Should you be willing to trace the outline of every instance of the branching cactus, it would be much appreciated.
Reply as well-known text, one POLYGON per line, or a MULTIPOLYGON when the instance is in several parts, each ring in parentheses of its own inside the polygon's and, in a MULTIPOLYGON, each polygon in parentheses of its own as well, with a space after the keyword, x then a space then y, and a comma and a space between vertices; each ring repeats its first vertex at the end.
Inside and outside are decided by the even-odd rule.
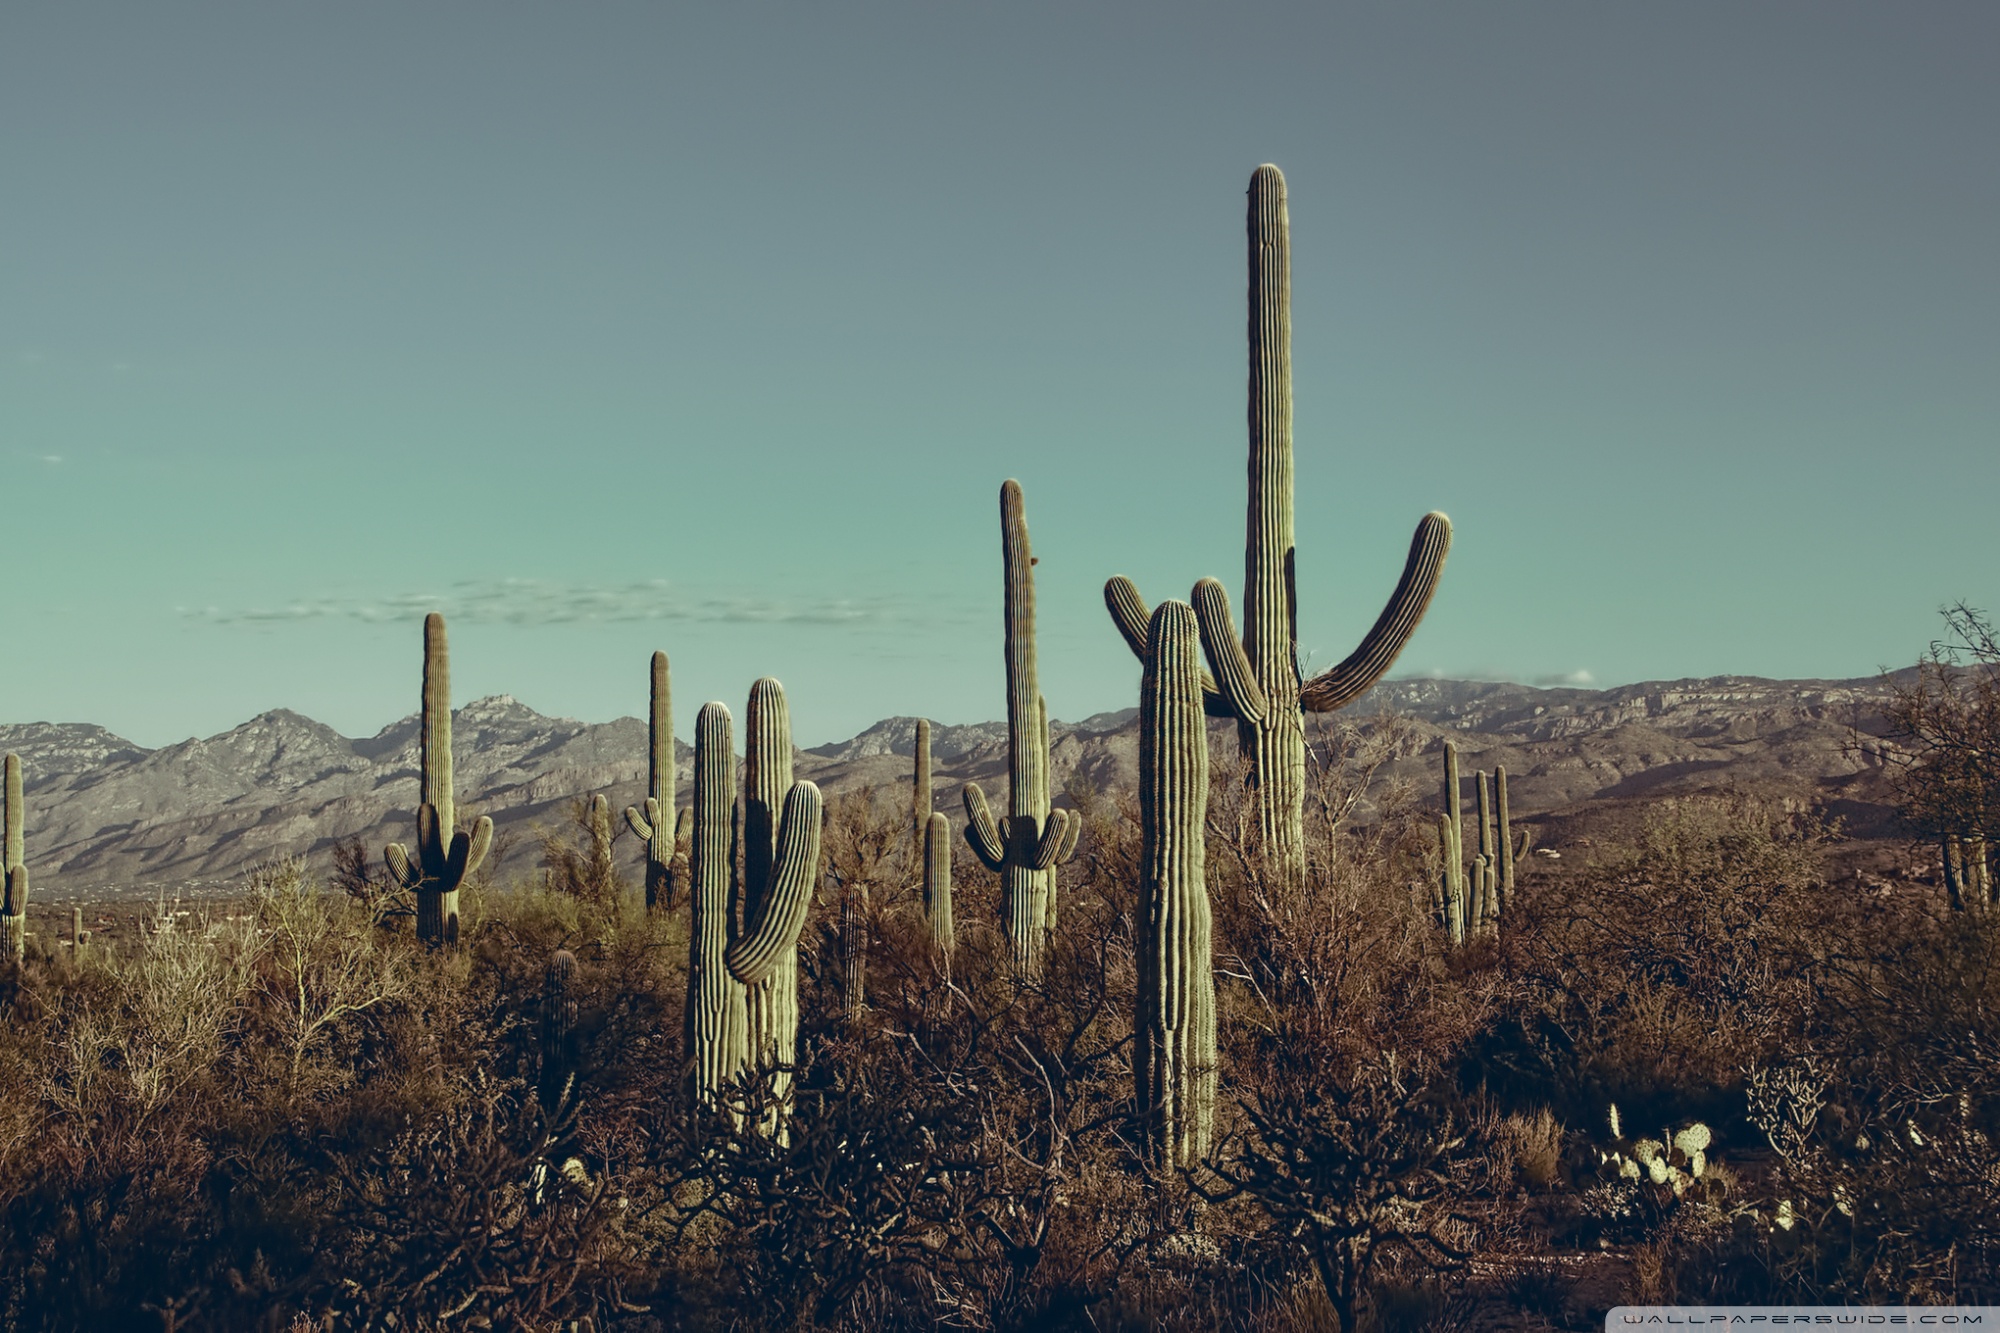
POLYGON ((1206 1155, 1210 1144, 1217 1079, 1214 980, 1211 953, 1211 916, 1205 881, 1204 825, 1208 787, 1207 738, 1201 691, 1198 632, 1192 607, 1168 600, 1151 614, 1140 702, 1140 793, 1142 837, 1135 1074, 1136 1100, 1152 1157, 1163 1165, 1188 1167, 1206 1155))
POLYGON ((552 956, 545 972, 542 1002, 541 1059, 539 1099, 546 1114, 553 1118, 573 1102, 576 1071, 576 1044, 577 997, 574 990, 577 968, 575 957, 569 950, 557 950, 552 956))
POLYGON ((941 812, 932 812, 926 823, 923 850, 923 906, 935 957, 942 974, 948 978, 955 949, 955 935, 952 914, 951 834, 950 819, 941 812))
MULTIPOLYGON (((1212 673, 1203 672, 1204 707, 1209 715, 1237 719, 1242 750, 1251 760, 1264 851, 1288 874, 1303 873, 1304 712, 1334 712, 1360 696, 1388 669, 1413 633, 1437 586, 1450 541, 1451 525, 1442 513, 1427 514, 1416 529, 1400 582, 1369 633, 1348 657, 1311 681, 1302 681, 1297 661, 1294 561, 1294 505, 1288 218, 1284 178, 1275 166, 1263 165, 1253 175, 1249 192, 1249 486, 1243 626, 1240 640, 1231 625, 1227 593, 1211 578, 1196 584, 1193 602, 1212 673)), ((1144 657, 1148 620, 1146 604, 1131 580, 1119 575, 1106 583, 1105 598, 1113 620, 1135 654, 1144 657)))
POLYGON ((26 918, 29 891, 29 873, 24 863, 25 854, 23 824, 25 811, 21 760, 11 751, 4 759, 4 897, 0 899, 0 927, 4 927, 7 951, 17 965, 25 958, 26 918))
POLYGON ((983 864, 1002 875, 1004 924, 1017 970, 1031 974, 1037 970, 1053 911, 1054 866, 1074 853, 1082 821, 1071 812, 1050 807, 1049 736, 1045 703, 1038 689, 1034 619, 1033 562, 1020 485, 1010 478, 1001 489, 1004 578, 1004 622, 1008 699, 1010 816, 996 823, 982 789, 975 783, 965 786, 966 839, 983 864))
POLYGON ((393 880, 416 895, 418 939, 435 946, 455 945, 459 931, 458 893, 463 881, 480 867, 491 845, 493 827, 490 818, 480 817, 469 832, 455 829, 448 646, 443 616, 433 612, 425 620, 419 799, 415 859, 404 844, 388 844, 383 855, 393 880))
POLYGON ((687 844, 692 826, 692 808, 675 813, 676 775, 671 716, 669 663, 664 651, 652 655, 649 715, 649 741, 648 792, 643 808, 628 806, 624 813, 628 826, 646 845, 646 903, 649 910, 671 910, 676 906, 675 853, 687 844))
POLYGON ((745 819, 737 819, 731 715, 723 703, 705 704, 697 719, 692 865, 688 1032, 696 1099, 716 1106, 722 1089, 755 1061, 780 1067, 772 1087, 780 1102, 789 1088, 788 1066, 795 1062, 797 1038, 796 948, 818 877, 823 806, 820 790, 810 782, 786 782, 776 820, 769 818, 768 784, 779 775, 789 780, 789 732, 783 721, 784 697, 776 681, 765 680, 753 688, 750 752, 762 771, 746 774, 745 819), (756 896, 739 892, 735 858, 740 842, 746 878, 761 886, 756 896), (789 989, 771 984, 787 962, 789 989), (781 740, 785 760, 780 770, 770 761, 781 740), (735 922, 739 896, 742 900, 742 925, 735 922), (772 830, 760 851, 761 829, 772 830))

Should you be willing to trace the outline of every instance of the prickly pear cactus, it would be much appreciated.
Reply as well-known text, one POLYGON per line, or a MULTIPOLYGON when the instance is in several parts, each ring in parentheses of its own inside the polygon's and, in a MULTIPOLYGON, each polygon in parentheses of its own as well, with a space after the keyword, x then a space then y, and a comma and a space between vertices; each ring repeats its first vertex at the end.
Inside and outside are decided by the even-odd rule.
MULTIPOLYGON (((1333 712, 1358 698, 1387 670, 1415 630, 1436 588, 1452 532, 1443 513, 1428 514, 1418 525, 1400 582, 1369 633, 1347 658, 1312 681, 1302 681, 1297 662, 1294 578, 1294 501, 1290 343, 1289 226, 1284 177, 1268 163, 1255 171, 1249 189, 1249 488, 1243 626, 1240 640, 1231 626, 1227 595, 1213 579, 1198 583, 1193 600, 1212 671, 1203 677, 1205 707, 1210 715, 1237 719, 1242 750, 1251 759, 1265 852, 1289 875, 1303 873, 1304 711, 1333 712)), ((1118 575, 1106 584, 1105 597, 1113 620, 1136 655, 1144 656, 1148 616, 1144 600, 1130 580, 1118 575)))
POLYGON ((672 731, 669 662, 664 651, 652 655, 649 713, 648 788, 643 808, 627 806, 623 815, 634 834, 646 843, 646 904, 649 910, 671 910, 676 906, 675 855, 691 834, 691 809, 675 816, 676 774, 672 731))
POLYGON ((1192 607, 1168 600, 1151 616, 1140 706, 1140 792, 1142 836, 1135 1073, 1136 1099, 1153 1159, 1165 1165, 1184 1166, 1198 1162, 1209 1150, 1217 1079, 1211 916, 1205 881, 1204 823, 1208 790, 1207 736, 1202 705, 1197 627, 1192 607))
POLYGON ((1004 626, 1008 699, 1010 817, 996 823, 981 787, 971 782, 964 790, 967 841, 984 865, 1002 874, 1004 923, 1016 969, 1025 974, 1037 972, 1052 915, 1053 867, 1073 853, 1081 823, 1071 812, 1050 807, 1049 738, 1045 703, 1038 688, 1034 618, 1033 562, 1020 484, 1010 478, 1001 490, 1002 539, 1004 574, 1004 626))
POLYGON ((448 647, 443 616, 433 612, 425 620, 419 800, 415 859, 404 844, 388 844, 383 855, 393 880, 416 895, 418 938, 436 947, 456 944, 459 932, 459 890, 464 880, 478 869, 491 845, 493 826, 489 817, 480 817, 469 832, 455 829, 448 647))
POLYGON ((4 929, 6 950, 18 966, 25 958, 26 917, 29 889, 29 873, 24 863, 24 807, 22 766, 18 755, 9 752, 4 759, 4 894, 0 896, 0 929, 4 929))

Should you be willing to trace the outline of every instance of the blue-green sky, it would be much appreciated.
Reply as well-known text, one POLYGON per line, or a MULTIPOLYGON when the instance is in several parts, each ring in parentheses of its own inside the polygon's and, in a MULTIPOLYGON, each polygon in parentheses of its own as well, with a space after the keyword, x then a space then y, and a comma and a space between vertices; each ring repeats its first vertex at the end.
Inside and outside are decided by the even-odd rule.
POLYGON ((1447 510, 1458 533, 1440 593, 1396 672, 1610 683, 1705 674, 1853 676, 1914 659, 1951 599, 2000 610, 2000 78, 2000 7, 1979 3, 905 4, 124 3, 20 0, 0 12, 0 721, 96 721, 146 745, 214 732, 280 705, 362 735, 416 708, 422 611, 447 612, 457 698, 508 691, 541 711, 597 720, 642 712, 649 652, 672 656, 681 734, 703 699, 740 703, 759 674, 785 680, 800 742, 823 743, 896 712, 973 722, 1003 713, 997 489, 1022 481, 1039 558, 1042 685, 1058 718, 1133 704, 1138 670, 1101 609, 1103 579, 1126 572, 1156 601, 1211 573, 1240 587, 1244 492, 1244 185, 1263 160, 1288 173, 1293 233, 1300 637, 1319 666, 1342 657, 1380 609, 1422 511, 1447 510))

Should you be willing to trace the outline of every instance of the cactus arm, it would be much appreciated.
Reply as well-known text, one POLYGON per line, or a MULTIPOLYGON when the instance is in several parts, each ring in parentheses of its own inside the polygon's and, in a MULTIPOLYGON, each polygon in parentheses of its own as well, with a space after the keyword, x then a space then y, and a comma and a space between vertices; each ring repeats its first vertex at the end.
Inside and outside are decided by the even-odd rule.
POLYGON ((1058 863, 1067 863, 1075 854, 1083 822, 1082 813, 1078 811, 1067 811, 1067 827, 1062 844, 1056 859, 1058 863))
POLYGON ((967 817, 966 840, 982 863, 990 870, 997 872, 1005 865, 1006 849, 983 791, 977 783, 968 783, 964 789, 963 798, 967 817))
POLYGON ((427 802, 419 805, 417 815, 418 830, 416 844, 417 859, 426 880, 440 881, 444 878, 449 851, 450 830, 445 828, 441 838, 437 807, 427 802))
MULTIPOLYGON (((1120 575, 1108 580, 1104 592, 1106 604, 1115 626, 1135 656, 1143 661, 1150 613, 1135 584, 1127 577, 1120 575)), ((1208 668, 1203 666, 1199 674, 1202 690, 1204 711, 1207 716, 1233 719, 1236 715, 1208 668)))
POLYGON ((1074 816, 1069 811, 1062 809, 1052 809, 1042 828, 1033 853, 1033 869, 1040 871, 1047 870, 1058 861, 1063 846, 1069 839, 1068 826, 1074 816))
POLYGON ((1221 694, 1228 704, 1226 716, 1255 725, 1261 723, 1269 711, 1267 698, 1233 629, 1227 592, 1217 580, 1205 577, 1194 586, 1192 601, 1201 641, 1221 694))
POLYGON ((690 845, 694 824, 694 812, 692 806, 680 810, 675 823, 675 841, 677 846, 684 847, 690 845))
POLYGON ((25 864, 17 864, 6 870, 5 885, 5 908, 8 915, 18 919, 25 915, 29 892, 29 871, 25 864))
POLYGON ((760 983, 771 975, 785 950, 794 947, 804 924, 818 872, 823 804, 817 785, 803 781, 794 783, 785 797, 778 832, 770 885, 754 918, 746 923, 746 932, 727 951, 725 962, 732 976, 748 986, 760 983))
POLYGON ((1306 711, 1329 712, 1345 706, 1366 691, 1387 671, 1414 632, 1438 586, 1453 532, 1448 517, 1435 511, 1421 520, 1413 537, 1405 568, 1396 588, 1368 635, 1345 660, 1301 687, 1300 702, 1306 711))
POLYGON ((383 858, 391 876, 400 887, 412 890, 422 875, 413 869, 406 846, 399 843, 391 843, 384 846, 383 858))
POLYGON ((468 849, 460 874, 461 878, 475 874, 483 863, 490 849, 494 832, 492 818, 482 815, 474 824, 470 833, 468 849))
POLYGON ((646 813, 642 814, 638 808, 631 806, 625 808, 624 815, 627 825, 640 840, 651 842, 658 817, 658 804, 654 797, 646 797, 646 813))

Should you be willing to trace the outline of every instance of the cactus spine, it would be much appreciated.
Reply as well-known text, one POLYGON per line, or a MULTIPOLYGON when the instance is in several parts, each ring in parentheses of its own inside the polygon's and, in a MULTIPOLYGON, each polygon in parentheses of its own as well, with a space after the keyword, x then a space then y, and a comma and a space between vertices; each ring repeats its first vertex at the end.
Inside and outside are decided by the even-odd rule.
MULTIPOLYGON (((1284 178, 1268 163, 1254 172, 1249 191, 1249 479, 1243 629, 1240 641, 1231 626, 1227 594, 1212 578, 1197 584, 1193 601, 1212 674, 1203 673, 1205 711, 1238 720, 1240 748, 1250 757, 1258 801, 1260 833, 1266 853, 1288 875, 1303 873, 1304 711, 1333 712, 1358 698, 1389 668, 1417 626, 1436 588, 1452 532, 1444 514, 1430 513, 1418 524, 1400 582, 1369 633, 1347 658, 1315 679, 1302 683, 1297 661, 1294 562, 1294 502, 1290 349, 1289 230, 1284 178)), ((1104 593, 1112 618, 1135 654, 1144 657, 1148 622, 1145 603, 1130 580, 1118 575, 1108 582, 1104 593)))
POLYGON ((1211 956, 1211 918, 1205 883, 1204 821, 1208 788, 1207 738, 1202 702, 1197 624, 1191 607, 1168 600, 1150 618, 1140 708, 1140 783, 1142 843, 1135 1076, 1136 1098, 1153 1158, 1166 1166, 1188 1166, 1200 1160, 1209 1149, 1217 1078, 1214 983, 1211 956))
POLYGON ((646 843, 646 903, 648 910, 673 910, 676 896, 673 861, 677 846, 686 842, 691 825, 692 809, 675 814, 676 774, 672 732, 669 663, 665 652, 654 652, 651 660, 648 790, 643 809, 628 806, 623 814, 631 830, 646 843))
POLYGON ((965 786, 966 839, 986 868, 1003 874, 1004 922, 1016 968, 1026 974, 1037 970, 1053 908, 1054 878, 1052 867, 1073 852, 1081 821, 1050 805, 1048 728, 1045 703, 1038 689, 1034 621, 1033 561, 1020 485, 1010 478, 1001 490, 1002 542, 1004 570, 1004 625, 1008 698, 1010 817, 996 824, 982 789, 975 783, 965 786))
POLYGON ((923 904, 935 957, 943 974, 948 978, 955 947, 955 936, 952 916, 951 829, 949 817, 941 812, 932 812, 926 822, 923 849, 923 904))
POLYGON ((435 946, 455 945, 459 931, 458 893, 464 879, 476 871, 490 848, 493 828, 490 818, 480 817, 470 832, 455 830, 448 647, 443 616, 433 612, 425 620, 419 797, 415 860, 403 844, 388 844, 383 856, 393 878, 416 895, 418 939, 435 946))
POLYGON ((25 810, 23 794, 22 766, 18 755, 10 752, 4 757, 4 897, 0 899, 0 926, 4 926, 8 953, 17 965, 25 959, 26 915, 29 892, 29 873, 24 863, 25 854, 23 824, 25 810))
POLYGON ((545 972, 542 1009, 540 1101, 545 1113, 552 1117, 571 1104, 576 1068, 576 1035, 577 1001, 573 988, 577 967, 573 954, 567 950, 557 950, 552 956, 545 972))

